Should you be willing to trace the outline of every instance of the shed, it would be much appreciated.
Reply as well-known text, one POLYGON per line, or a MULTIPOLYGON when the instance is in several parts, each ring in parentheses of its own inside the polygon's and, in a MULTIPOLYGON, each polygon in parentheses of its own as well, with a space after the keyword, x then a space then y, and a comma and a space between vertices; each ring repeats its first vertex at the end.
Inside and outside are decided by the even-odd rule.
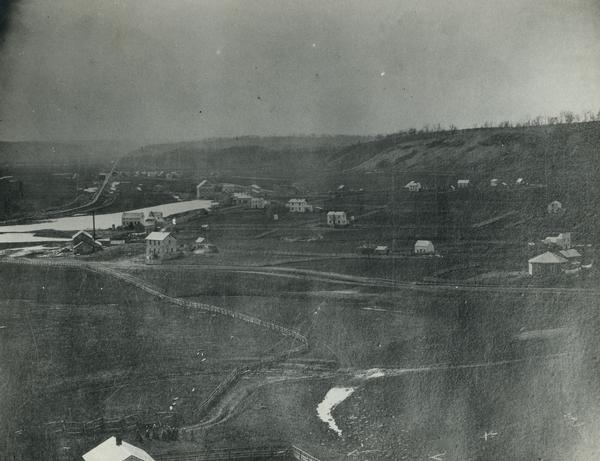
POLYGON ((374 253, 378 255, 388 255, 390 251, 388 247, 389 246, 385 246, 381 245, 380 246, 376 246, 374 250, 374 253))
POLYGON ((568 263, 568 260, 561 256, 551 252, 547 252, 528 260, 528 271, 530 275, 534 276, 555 275, 560 274, 564 265, 568 263))
POLYGON ((86 461, 155 461, 147 452, 124 441, 122 441, 120 437, 114 437, 114 435, 83 455, 83 459, 86 461))
POLYGON ((432 242, 428 240, 417 240, 414 246, 414 250, 415 254, 434 254, 435 250, 434 251, 434 246, 432 242))
POLYGON ((559 254, 570 262, 576 262, 581 259, 582 255, 575 249, 571 248, 572 249, 568 249, 559 251, 559 254))

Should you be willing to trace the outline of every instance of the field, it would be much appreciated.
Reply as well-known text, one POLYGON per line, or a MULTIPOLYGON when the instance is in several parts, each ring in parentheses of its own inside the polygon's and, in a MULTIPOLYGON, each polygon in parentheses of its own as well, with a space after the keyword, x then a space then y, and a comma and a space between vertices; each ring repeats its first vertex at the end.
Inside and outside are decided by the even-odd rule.
MULTIPOLYGON (((197 312, 187 311, 162 303, 113 280, 79 271, 3 266, 0 275, 5 290, 0 311, 0 335, 3 370, 2 391, 3 443, 10 444, 1 450, 29 460, 28 441, 44 433, 44 424, 59 420, 82 422, 102 417, 108 420, 139 414, 151 421, 175 414, 180 424, 194 424, 201 416, 195 410, 233 367, 251 362, 283 343, 279 335, 219 316, 197 312)), ((62 442, 73 448, 73 460, 82 447, 90 444, 85 438, 65 436, 62 442)))

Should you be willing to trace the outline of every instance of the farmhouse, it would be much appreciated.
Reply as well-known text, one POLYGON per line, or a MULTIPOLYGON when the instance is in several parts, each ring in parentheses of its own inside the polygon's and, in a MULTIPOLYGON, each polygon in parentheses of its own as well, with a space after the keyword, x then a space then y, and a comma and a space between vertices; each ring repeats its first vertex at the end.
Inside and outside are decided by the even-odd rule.
POLYGON ((124 441, 119 437, 114 437, 114 435, 83 455, 84 461, 155 461, 147 452, 124 441))
POLYGON ((269 203, 268 201, 261 197, 252 197, 250 201, 250 208, 255 209, 263 209, 267 207, 269 203))
POLYGON ((292 198, 287 202, 286 207, 288 207, 289 211, 292 212, 304 213, 308 211, 313 212, 313 206, 307 203, 306 199, 300 199, 292 198))
POLYGON ((462 189, 467 188, 470 186, 470 180, 468 179, 460 179, 457 181, 457 185, 458 189, 462 189))
POLYGON ((414 246, 414 250, 415 254, 434 254, 434 246, 432 242, 427 240, 417 240, 414 246))
POLYGON ((144 211, 138 212, 124 212, 121 219, 123 227, 133 227, 139 224, 143 224, 144 218, 144 211))
POLYGON ((417 192, 421 190, 423 188, 422 187, 421 183, 413 181, 410 181, 409 183, 404 186, 404 188, 409 190, 411 192, 417 192))
POLYGON ((82 230, 72 236, 72 245, 73 253, 79 255, 90 254, 96 251, 101 251, 103 248, 101 243, 93 238, 90 234, 82 230))
POLYGON ((151 232, 146 238, 146 260, 158 259, 175 256, 177 249, 177 240, 170 232, 151 232))
POLYGON ((530 275, 535 276, 555 275, 561 273, 563 267, 568 263, 567 259, 551 252, 547 252, 528 260, 528 271, 530 275))
POLYGON ((346 212, 342 211, 329 211, 327 214, 327 225, 332 227, 339 226, 348 226, 348 221, 347 217, 346 212))
POLYGON ((559 236, 554 237, 552 236, 546 237, 543 241, 545 244, 558 247, 562 249, 569 249, 571 246, 571 235, 570 231, 565 233, 561 233, 557 235, 559 236))

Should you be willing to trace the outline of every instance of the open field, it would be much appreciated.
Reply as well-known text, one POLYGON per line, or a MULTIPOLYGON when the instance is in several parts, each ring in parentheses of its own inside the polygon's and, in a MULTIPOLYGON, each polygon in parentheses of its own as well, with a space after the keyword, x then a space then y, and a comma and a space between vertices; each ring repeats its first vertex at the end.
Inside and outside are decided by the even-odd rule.
MULTIPOLYGON (((227 373, 237 366, 251 362, 286 342, 279 335, 219 316, 182 310, 156 300, 113 279, 75 270, 1 265, 0 274, 5 289, 0 311, 0 335, 3 373, 2 388, 3 441, 13 445, 4 447, 3 452, 27 453, 27 442, 45 423, 60 420, 85 422, 101 417, 112 419, 140 413, 150 420, 158 414, 174 413, 182 424, 191 424, 203 416, 195 411, 227 373)), ((82 439, 72 435, 61 442, 78 445, 82 439)))

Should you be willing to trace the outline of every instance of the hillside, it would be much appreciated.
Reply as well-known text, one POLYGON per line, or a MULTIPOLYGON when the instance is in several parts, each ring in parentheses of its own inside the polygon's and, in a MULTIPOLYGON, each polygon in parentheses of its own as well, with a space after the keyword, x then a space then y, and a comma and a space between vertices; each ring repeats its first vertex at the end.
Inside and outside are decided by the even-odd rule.
POLYGON ((130 142, 110 141, 53 142, 47 141, 0 141, 0 165, 7 168, 22 167, 48 167, 59 168, 67 166, 77 166, 84 167, 89 166, 104 165, 136 146, 130 142))
POLYGON ((527 182, 545 184, 552 188, 572 188, 586 181, 590 187, 594 185, 599 166, 598 157, 600 142, 600 122, 531 127, 472 129, 449 132, 390 135, 384 138, 341 149, 329 158, 329 169, 350 172, 362 172, 394 169, 400 171, 414 172, 413 176, 418 180, 418 172, 434 173, 439 172, 468 177, 473 181, 489 183, 489 179, 497 178, 510 184, 520 177, 525 178, 527 182))
POLYGON ((193 170, 217 174, 244 175, 273 175, 281 177, 301 177, 303 173, 311 173, 319 168, 328 155, 332 155, 341 149, 361 142, 373 140, 373 137, 347 136, 303 136, 269 137, 246 136, 233 138, 216 138, 193 142, 188 142, 150 145, 144 146, 128 154, 121 162, 121 169, 173 169, 186 171, 193 170))

